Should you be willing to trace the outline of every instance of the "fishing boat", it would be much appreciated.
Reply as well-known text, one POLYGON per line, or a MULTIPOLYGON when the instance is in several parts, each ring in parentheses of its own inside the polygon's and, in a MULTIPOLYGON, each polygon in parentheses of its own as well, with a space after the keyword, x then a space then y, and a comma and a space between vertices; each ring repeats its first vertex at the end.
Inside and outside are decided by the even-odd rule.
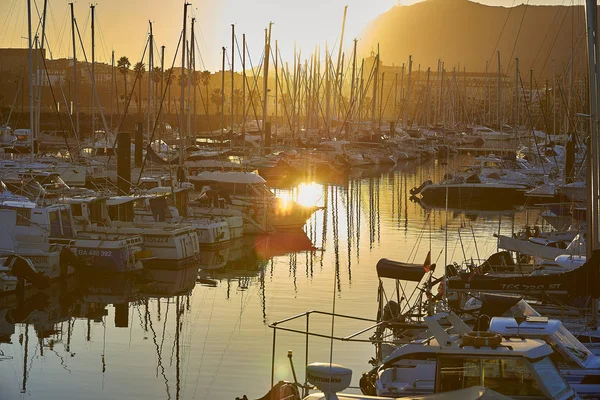
POLYGON ((74 208, 73 217, 79 231, 79 235, 101 241, 112 236, 120 237, 124 240, 134 239, 143 243, 143 251, 138 253, 145 266, 159 265, 166 261, 184 264, 196 261, 199 250, 197 235, 193 227, 176 223, 158 222, 134 222, 133 198, 128 196, 109 198, 99 197, 66 198, 62 201, 74 208))

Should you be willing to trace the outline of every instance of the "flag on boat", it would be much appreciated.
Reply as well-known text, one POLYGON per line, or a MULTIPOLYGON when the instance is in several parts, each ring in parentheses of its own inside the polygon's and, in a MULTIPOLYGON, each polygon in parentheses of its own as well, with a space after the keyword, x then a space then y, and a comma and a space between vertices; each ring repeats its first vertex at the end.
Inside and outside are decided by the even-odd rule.
POLYGON ((429 251, 425 260, 424 264, 423 265, 423 269, 424 267, 425 272, 429 272, 431 267, 431 251, 429 251))

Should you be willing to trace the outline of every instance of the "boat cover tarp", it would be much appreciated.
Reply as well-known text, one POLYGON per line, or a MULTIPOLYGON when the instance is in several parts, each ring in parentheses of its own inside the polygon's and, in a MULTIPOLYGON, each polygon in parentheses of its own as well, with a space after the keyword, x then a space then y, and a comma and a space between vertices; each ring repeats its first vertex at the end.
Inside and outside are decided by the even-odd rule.
POLYGON ((548 260, 554 260, 561 255, 585 255, 585 245, 578 246, 574 243, 566 249, 562 249, 555 247, 540 244, 527 240, 523 240, 502 235, 498 235, 498 247, 502 249, 518 252, 522 254, 528 255, 541 258, 548 260))
POLYGON ((378 277, 383 278, 395 279, 407 281, 419 282, 425 273, 426 272, 422 264, 414 264, 398 262, 384 258, 379 260, 376 266, 378 277))
POLYGON ((448 287, 450 291, 492 291, 515 292, 565 292, 575 296, 586 297, 591 296, 596 298, 600 297, 600 250, 596 250, 588 261, 578 268, 566 272, 546 275, 530 276, 498 277, 483 275, 463 274, 459 277, 448 279, 448 287))
POLYGON ((172 161, 166 160, 156 153, 149 143, 146 149, 148 158, 154 163, 161 165, 171 165, 169 164, 177 165, 177 160, 172 161))

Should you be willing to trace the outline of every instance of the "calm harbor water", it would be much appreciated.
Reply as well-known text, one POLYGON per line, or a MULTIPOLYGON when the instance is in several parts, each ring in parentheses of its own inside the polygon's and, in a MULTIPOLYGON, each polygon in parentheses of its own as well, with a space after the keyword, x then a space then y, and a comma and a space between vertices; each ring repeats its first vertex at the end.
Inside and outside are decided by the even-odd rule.
MULTIPOLYGON (((149 271, 142 279, 120 276, 86 279, 73 279, 55 284, 43 293, 28 294, 24 306, 17 309, 14 298, 0 298, 0 399, 141 399, 233 399, 244 394, 251 398, 262 397, 270 387, 273 332, 267 324, 310 310, 318 310, 369 318, 376 317, 378 280, 375 267, 380 258, 421 263, 431 247, 432 261, 441 266, 448 262, 484 258, 496 250, 494 232, 510 233, 526 224, 540 223, 536 210, 467 214, 456 211, 434 210, 429 213, 420 205, 410 201, 408 191, 428 177, 436 181, 449 167, 432 161, 401 165, 385 171, 357 170, 331 184, 306 182, 293 190, 278 193, 306 204, 316 204, 326 207, 313 215, 302 232, 262 238, 248 238, 221 249, 203 252, 200 265, 182 270, 169 269, 149 271)), ((308 362, 332 360, 354 369, 353 384, 357 386, 361 372, 369 370, 368 360, 374 356, 374 347, 367 343, 352 343, 310 338, 308 362)), ((275 352, 275 381, 293 378, 286 352, 292 349, 299 380, 304 378, 305 336, 278 331, 275 352)), ((345 336, 369 326, 368 322, 336 318, 333 329, 336 336, 345 336)), ((314 315, 310 321, 311 331, 326 334, 332 333, 331 317, 314 315)), ((290 328, 305 329, 306 318, 286 324, 290 328)), ((451 164, 464 163, 465 159, 455 159, 451 164)))

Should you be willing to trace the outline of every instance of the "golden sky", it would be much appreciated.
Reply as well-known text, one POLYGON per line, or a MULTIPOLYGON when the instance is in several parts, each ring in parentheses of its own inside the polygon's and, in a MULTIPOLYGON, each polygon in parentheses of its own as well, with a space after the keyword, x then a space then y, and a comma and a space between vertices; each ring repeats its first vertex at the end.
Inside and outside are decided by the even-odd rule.
MULTIPOLYGON (((331 47, 338 44, 344 5, 348 5, 345 46, 349 47, 353 38, 360 39, 362 30, 368 22, 392 7, 410 5, 420 0, 231 0, 192 0, 188 13, 197 20, 198 49, 200 53, 197 69, 221 70, 221 47, 231 50, 231 24, 235 24, 240 49, 242 40, 242 32, 246 34, 252 60, 255 66, 260 62, 265 29, 270 21, 274 22, 272 39, 279 41, 283 58, 291 62, 295 40, 304 55, 313 51, 316 44, 320 44, 323 52, 326 40, 331 47)), ((183 2, 178 0, 96 0, 96 60, 110 62, 110 53, 114 49, 116 58, 125 55, 134 63, 140 60, 147 37, 149 20, 153 21, 156 46, 166 45, 166 64, 170 66, 182 24, 183 2)), ((0 0, 0 47, 27 47, 27 0, 0 0)), ((49 49, 54 59, 71 55, 69 0, 48 0, 47 29, 49 49)), ((86 52, 90 58, 90 2, 75 1, 75 14, 80 30, 86 44, 86 52)), ((526 0, 480 0, 481 3, 508 7, 526 2, 526 0)), ((530 0, 528 4, 582 4, 582 0, 530 0)), ((36 4, 40 14, 43 7, 44 0, 32 0, 34 18, 37 18, 36 4)), ((240 69, 239 56, 236 52, 236 69, 240 69)))

